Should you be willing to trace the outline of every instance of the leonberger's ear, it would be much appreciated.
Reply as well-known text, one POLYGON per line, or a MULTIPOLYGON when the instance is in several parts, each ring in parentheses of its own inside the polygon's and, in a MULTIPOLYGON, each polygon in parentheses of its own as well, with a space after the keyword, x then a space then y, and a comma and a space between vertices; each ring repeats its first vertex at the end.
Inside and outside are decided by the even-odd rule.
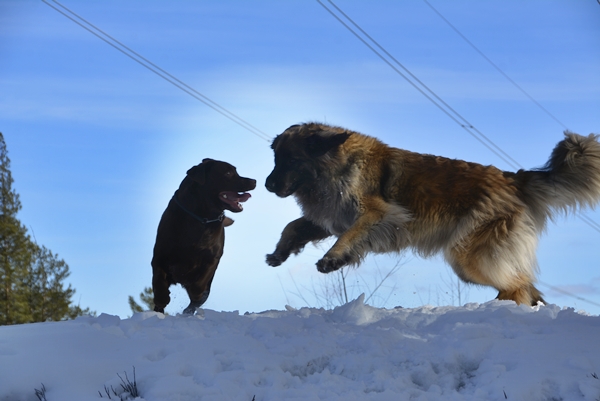
POLYGON ((187 171, 187 176, 194 181, 200 184, 204 184, 206 181, 206 167, 208 163, 214 161, 211 159, 205 158, 207 159, 203 159, 202 163, 198 165, 193 167, 187 171))
POLYGON ((279 136, 276 136, 271 145, 271 149, 274 150, 276 149, 277 145, 280 141, 281 135, 277 135, 279 136))
POLYGON ((308 148, 309 153, 314 156, 321 156, 333 149, 335 149, 340 146, 349 138, 350 134, 348 133, 337 134, 328 136, 324 136, 317 134, 312 135, 307 138, 307 142, 308 148))

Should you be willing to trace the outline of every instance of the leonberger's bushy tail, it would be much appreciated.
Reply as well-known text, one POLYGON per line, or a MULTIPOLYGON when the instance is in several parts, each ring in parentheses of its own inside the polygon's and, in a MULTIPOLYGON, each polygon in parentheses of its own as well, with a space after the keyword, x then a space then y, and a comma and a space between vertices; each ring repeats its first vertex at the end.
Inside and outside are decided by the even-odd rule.
POLYGON ((523 172, 527 175, 534 173, 524 183, 522 190, 526 198, 526 202, 530 207, 542 229, 547 216, 552 218, 552 212, 562 212, 566 213, 577 210, 582 207, 594 207, 600 200, 600 144, 598 140, 599 135, 591 134, 585 137, 565 130, 565 139, 557 144, 545 166, 539 170, 523 172))

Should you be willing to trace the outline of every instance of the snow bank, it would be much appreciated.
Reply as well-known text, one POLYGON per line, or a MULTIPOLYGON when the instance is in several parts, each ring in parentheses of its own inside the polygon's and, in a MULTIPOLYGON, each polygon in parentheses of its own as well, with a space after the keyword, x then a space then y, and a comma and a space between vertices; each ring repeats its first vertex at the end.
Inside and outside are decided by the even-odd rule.
POLYGON ((205 310, 201 316, 165 316, 152 312, 139 313, 128 319, 103 314, 96 318, 84 317, 73 321, 0 327, 0 400, 37 400, 33 390, 46 386, 46 400, 99 400, 105 385, 121 392, 119 375, 132 378, 134 365, 141 400, 228 400, 257 401, 278 400, 599 400, 600 381, 595 374, 600 374, 600 317, 586 315, 552 305, 532 308, 501 301, 455 307, 428 307, 386 310, 364 305, 362 296, 349 304, 330 310, 306 308, 243 314, 205 310))

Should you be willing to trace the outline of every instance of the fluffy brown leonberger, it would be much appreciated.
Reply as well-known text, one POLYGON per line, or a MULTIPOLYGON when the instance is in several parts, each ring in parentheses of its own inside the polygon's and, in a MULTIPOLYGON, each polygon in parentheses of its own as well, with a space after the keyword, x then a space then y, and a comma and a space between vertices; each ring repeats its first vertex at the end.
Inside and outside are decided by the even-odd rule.
POLYGON ((278 266, 292 254, 298 254, 307 243, 321 240, 334 235, 338 240, 317 263, 318 270, 326 274, 347 265, 358 265, 367 253, 398 252, 408 247, 424 257, 441 252, 458 276, 465 282, 494 287, 500 292, 496 298, 531 305, 543 302, 542 294, 534 285, 537 268, 535 252, 539 235, 555 213, 572 211, 582 206, 594 206, 600 199, 600 146, 597 135, 582 136, 566 131, 564 139, 558 143, 545 166, 539 169, 504 172, 494 167, 389 147, 377 139, 342 128, 315 123, 290 126, 273 140, 275 167, 266 181, 266 188, 280 197, 295 196, 304 216, 289 223, 284 230, 274 252, 266 257, 268 265, 278 266))

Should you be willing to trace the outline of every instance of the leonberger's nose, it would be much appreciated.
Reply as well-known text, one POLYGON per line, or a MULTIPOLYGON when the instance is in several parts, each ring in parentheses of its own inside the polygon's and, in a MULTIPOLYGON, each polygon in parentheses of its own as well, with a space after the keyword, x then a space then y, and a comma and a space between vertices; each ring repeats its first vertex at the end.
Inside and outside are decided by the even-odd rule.
POLYGON ((271 192, 275 192, 275 185, 276 187, 273 177, 272 179, 272 175, 269 175, 266 180, 265 185, 266 189, 271 192))

